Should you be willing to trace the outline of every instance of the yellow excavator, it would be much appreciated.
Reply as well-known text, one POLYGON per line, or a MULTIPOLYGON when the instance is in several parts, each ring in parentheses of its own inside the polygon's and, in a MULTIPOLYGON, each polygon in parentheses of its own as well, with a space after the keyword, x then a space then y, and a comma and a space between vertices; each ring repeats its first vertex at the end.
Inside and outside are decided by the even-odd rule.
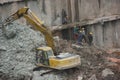
POLYGON ((20 9, 19 10, 4 20, 2 24, 3 26, 3 28, 10 23, 22 17, 24 17, 26 20, 27 21, 31 24, 33 25, 33 27, 39 31, 45 36, 45 40, 46 40, 48 46, 41 47, 37 48, 36 59, 36 64, 37 66, 41 66, 55 69, 61 70, 75 67, 81 64, 80 56, 75 54, 66 53, 58 54, 60 55, 55 55, 55 47, 53 37, 51 31, 44 25, 40 19, 37 19, 39 18, 35 16, 35 15, 29 8, 25 7, 20 9))

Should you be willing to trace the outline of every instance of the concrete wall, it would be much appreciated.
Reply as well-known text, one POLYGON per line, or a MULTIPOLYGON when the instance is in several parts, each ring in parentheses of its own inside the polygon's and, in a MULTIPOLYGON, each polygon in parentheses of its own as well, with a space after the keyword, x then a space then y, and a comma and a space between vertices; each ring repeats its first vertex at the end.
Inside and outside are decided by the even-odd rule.
POLYGON ((19 8, 24 6, 28 6, 39 18, 45 22, 45 24, 46 24, 50 26, 55 25, 59 25, 61 24, 62 14, 62 9, 64 9, 65 10, 67 14, 70 19, 71 22, 81 21, 82 20, 98 18, 99 17, 112 15, 116 14, 120 14, 120 0, 30 0, 29 2, 28 0, 26 4, 24 1, 19 2, 7 3, 3 5, 0 6, 1 9, 0 12, 2 12, 3 15, 5 15, 5 17, 14 12, 19 8))
POLYGON ((0 0, 0 4, 8 3, 18 1, 23 1, 21 0, 0 0))
MULTIPOLYGON (((20 8, 26 6, 30 8, 39 18, 40 19, 43 21, 44 21, 45 24, 49 26, 56 25, 60 25, 61 23, 62 14, 61 16, 62 13, 62 9, 64 9, 66 12, 67 14, 67 8, 66 4, 67 6, 67 1, 65 0, 30 0, 26 2, 22 1, 19 0, 19 2, 15 1, 15 3, 13 0, 13 2, 10 0, 6 0, 8 1, 3 3, 4 2, 0 2, 0 14, 1 12, 0 18, 3 20, 7 17, 12 14, 20 8), (11 2, 9 3, 8 3, 9 1, 11 2)), ((21 23, 25 22, 24 20, 22 21, 23 20, 19 20, 23 22, 21 23)))
MULTIPOLYGON (((79 12, 79 19, 81 20, 88 19, 92 19, 97 18, 103 16, 107 16, 116 14, 120 14, 120 7, 119 3, 120 5, 120 0, 78 0, 79 12)), ((70 1, 74 1, 76 0, 72 0, 70 1)))
MULTIPOLYGON (((14 13, 19 9, 26 6, 30 8, 32 12, 33 12, 37 15, 35 16, 39 16, 37 17, 42 20, 42 22, 43 20, 45 24, 49 26, 51 26, 53 21, 53 15, 51 5, 52 5, 50 0, 45 0, 45 7, 46 13, 44 13, 42 8, 43 6, 42 2, 44 1, 42 0, 31 0, 27 2, 21 1, 17 2, 5 3, 2 5, 0 5, 0 14, 1 12, 0 19, 1 21, 8 17, 9 16, 14 13)), ((26 23, 24 19, 20 19, 19 22, 23 24, 24 23, 25 24, 26 23)))
POLYGON ((93 41, 95 45, 96 45, 102 48, 114 48, 112 47, 117 48, 119 48, 120 46, 120 42, 119 44, 120 40, 120 30, 119 32, 120 26, 120 20, 114 20, 116 21, 107 22, 103 24, 98 23, 100 24, 95 24, 88 26, 85 27, 88 28, 88 32, 92 31, 93 33, 94 41, 93 41))

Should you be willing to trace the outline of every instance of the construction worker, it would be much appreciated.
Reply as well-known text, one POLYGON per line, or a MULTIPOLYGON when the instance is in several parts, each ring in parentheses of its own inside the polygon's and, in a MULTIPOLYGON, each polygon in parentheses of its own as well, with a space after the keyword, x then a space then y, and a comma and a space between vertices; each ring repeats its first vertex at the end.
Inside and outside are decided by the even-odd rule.
POLYGON ((82 41, 84 36, 81 30, 79 32, 78 40, 78 44, 81 45, 82 45, 82 41))
POLYGON ((73 30, 74 37, 75 42, 78 38, 79 30, 79 28, 77 26, 74 26, 74 32, 73 30))
POLYGON ((88 37, 88 43, 91 47, 93 40, 93 33, 91 32, 89 32, 88 37))
POLYGON ((68 22, 68 17, 66 12, 63 8, 62 11, 62 24, 67 24, 68 22))
POLYGON ((87 37, 85 33, 85 28, 81 28, 83 29, 81 30, 83 35, 83 38, 84 42, 88 42, 86 41, 87 39, 86 40, 87 37))
POLYGON ((86 29, 82 28, 82 34, 85 35, 85 30, 86 29))

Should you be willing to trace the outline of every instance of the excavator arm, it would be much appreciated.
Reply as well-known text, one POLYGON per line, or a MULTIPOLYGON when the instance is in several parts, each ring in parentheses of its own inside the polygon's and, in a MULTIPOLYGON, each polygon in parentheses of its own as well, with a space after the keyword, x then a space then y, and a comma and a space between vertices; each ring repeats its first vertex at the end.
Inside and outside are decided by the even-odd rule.
POLYGON ((45 26, 44 25, 41 20, 37 17, 35 15, 30 9, 25 7, 26 8, 22 8, 20 9, 15 13, 10 16, 6 19, 4 20, 2 26, 3 24, 3 27, 16 20, 22 17, 24 17, 26 20, 27 21, 35 27, 35 29, 36 29, 42 33, 45 37, 47 44, 47 45, 53 49, 53 51, 55 51, 55 47, 53 37, 51 31, 45 26))

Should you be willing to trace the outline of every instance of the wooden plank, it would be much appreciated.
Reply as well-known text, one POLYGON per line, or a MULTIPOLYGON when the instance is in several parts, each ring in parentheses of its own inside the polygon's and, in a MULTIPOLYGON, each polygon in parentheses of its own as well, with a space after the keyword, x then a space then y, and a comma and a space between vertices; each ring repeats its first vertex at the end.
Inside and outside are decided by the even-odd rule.
POLYGON ((20 1, 24 1, 22 0, 0 0, 0 4, 2 4, 11 2, 20 1))
MULTIPOLYGON (((21 2, 19 1, 24 2, 25 2, 25 0, 0 0, 0 4, 10 3, 15 2, 21 2)), ((32 0, 28 0, 28 1, 32 1, 32 0)), ((35 0, 33 0, 33 1, 37 1, 35 0)))
POLYGON ((102 18, 89 19, 81 20, 80 22, 76 22, 64 25, 53 26, 52 25, 51 30, 54 31, 65 29, 74 27, 76 25, 82 26, 95 24, 98 23, 104 24, 102 23, 106 22, 120 19, 120 15, 111 15, 113 16, 100 17, 102 18))

